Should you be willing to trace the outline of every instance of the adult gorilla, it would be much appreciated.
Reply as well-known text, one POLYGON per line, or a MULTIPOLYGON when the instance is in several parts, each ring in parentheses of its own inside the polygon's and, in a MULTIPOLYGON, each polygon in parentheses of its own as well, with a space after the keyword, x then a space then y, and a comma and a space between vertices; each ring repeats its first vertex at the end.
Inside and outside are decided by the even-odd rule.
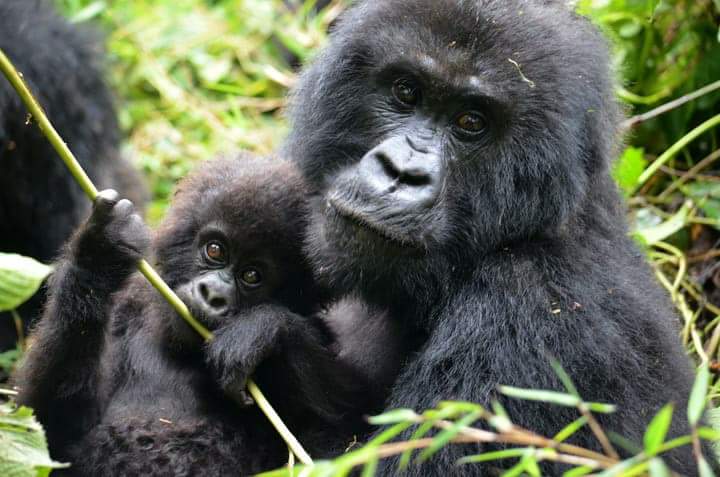
MULTIPOLYGON (((692 373, 679 342, 672 307, 627 233, 623 206, 608 171, 617 149, 620 111, 614 99, 606 42, 588 22, 557 2, 510 0, 388 0, 360 2, 341 19, 328 47, 307 70, 295 94, 294 130, 286 147, 318 189, 308 248, 324 276, 340 290, 358 290, 368 301, 389 309, 417 344, 400 374, 387 406, 426 409, 442 399, 469 400, 485 404, 497 397, 497 385, 563 389, 547 359, 557 357, 587 400, 617 403, 619 412, 599 419, 606 428, 638 442, 649 420, 661 406, 674 400, 681 411, 689 393, 692 373)), ((576 410, 504 399, 504 403, 518 423, 550 436, 577 417, 576 410)), ((448 475, 448 467, 469 450, 450 446, 424 467, 409 470, 410 475, 448 475)), ((667 458, 674 470, 690 475, 696 472, 689 448, 667 458)), ((589 429, 575 435, 574 443, 600 448, 589 429)), ((671 432, 675 435, 689 431, 680 411, 671 432)), ((381 463, 383 474, 393 474, 394 461, 381 463)), ((484 473, 482 467, 463 468, 463 475, 484 473)))

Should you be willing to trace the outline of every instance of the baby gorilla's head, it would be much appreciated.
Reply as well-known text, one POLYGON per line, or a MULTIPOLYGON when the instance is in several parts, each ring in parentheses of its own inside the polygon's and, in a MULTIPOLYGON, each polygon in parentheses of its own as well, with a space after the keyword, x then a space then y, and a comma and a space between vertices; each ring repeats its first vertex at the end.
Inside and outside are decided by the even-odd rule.
POLYGON ((238 157, 218 159, 204 164, 180 183, 170 209, 154 240, 154 251, 164 278, 188 306, 196 318, 213 330, 232 320, 241 312, 256 305, 272 303, 284 306, 297 314, 309 314, 321 300, 322 290, 314 282, 312 272, 302 253, 302 236, 305 228, 307 191, 304 182, 291 164, 281 160, 242 155, 238 157))

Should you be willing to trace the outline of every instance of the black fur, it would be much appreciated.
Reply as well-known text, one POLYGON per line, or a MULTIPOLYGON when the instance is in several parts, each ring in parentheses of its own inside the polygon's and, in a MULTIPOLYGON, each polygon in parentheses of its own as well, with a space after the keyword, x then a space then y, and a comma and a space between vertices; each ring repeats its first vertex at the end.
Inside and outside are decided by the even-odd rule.
MULTIPOLYGON (((678 338, 678 320, 669 301, 627 233, 623 207, 608 170, 618 148, 621 113, 614 99, 606 42, 590 24, 560 3, 523 0, 389 0, 359 2, 340 19, 328 46, 304 74, 294 95, 293 128, 286 149, 320 193, 315 197, 308 249, 323 277, 340 290, 358 292, 363 299, 384 309, 408 331, 415 347, 394 386, 386 406, 426 409, 447 398, 488 404, 499 397, 517 422, 550 437, 579 416, 576 410, 500 398, 497 385, 563 390, 547 358, 557 357, 586 400, 618 404, 617 414, 597 417, 605 428, 639 443, 650 419, 666 402, 677 403, 672 435, 689 433, 684 410, 694 374, 678 338)), ((452 467, 459 457, 478 450, 448 446, 425 465, 410 468, 406 475, 487 475, 487 466, 452 467)), ((688 476, 697 472, 690 448, 682 448, 666 459, 671 468, 688 476)), ((601 448, 589 429, 582 429, 571 442, 595 449, 601 448)), ((395 475, 396 458, 381 462, 379 475, 395 475)), ((544 472, 557 476, 561 469, 547 465, 544 472)))
MULTIPOLYGON (((216 337, 206 345, 139 274, 131 278, 135 263, 148 247, 148 233, 128 200, 119 201, 114 191, 102 192, 87 223, 74 235, 52 279, 48 307, 35 332, 36 340, 18 374, 19 402, 33 407, 46 429, 53 457, 74 463, 70 475, 245 475, 282 466, 288 457, 286 446, 257 407, 249 407, 244 385, 251 374, 285 421, 315 457, 340 452, 364 426, 362 413, 378 411, 395 366, 357 360, 332 336, 335 326, 332 311, 322 321, 312 311, 326 299, 301 253, 302 234, 305 227, 306 187, 288 162, 244 157, 214 161, 203 166, 181 184, 168 216, 154 238, 152 247, 161 275, 216 337), (263 280, 250 285, 244 272, 253 269, 263 280), (210 255, 208 243, 221 248, 223 253, 210 255)), ((382 314, 367 318, 359 305, 353 311, 358 320, 382 319, 382 314)), ((359 341, 373 341, 372 331, 366 332, 359 341)))
MULTIPOLYGON (((38 0, 5 0, 0 3, 0 47, 15 65, 59 132, 93 180, 100 186, 117 188, 139 205, 143 203, 146 194, 139 176, 118 154, 119 131, 111 96, 103 78, 98 44, 93 35, 58 16, 47 2, 38 0)), ((0 218, 0 251, 19 253, 47 262, 54 259, 62 245, 89 210, 89 202, 75 183, 56 153, 32 120, 17 94, 5 78, 0 78, 0 218)), ((7 348, 14 340, 15 333, 8 315, 0 314, 0 348, 7 348)), ((29 321, 36 313, 42 300, 40 296, 21 309, 22 316, 29 321)))

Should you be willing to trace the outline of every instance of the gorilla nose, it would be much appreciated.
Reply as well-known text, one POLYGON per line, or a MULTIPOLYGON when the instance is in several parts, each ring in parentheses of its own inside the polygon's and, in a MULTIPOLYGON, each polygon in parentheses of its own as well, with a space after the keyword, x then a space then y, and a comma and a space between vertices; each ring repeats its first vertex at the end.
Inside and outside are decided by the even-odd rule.
POLYGON ((427 148, 421 148, 408 138, 402 137, 387 140, 366 154, 360 164, 359 175, 368 193, 378 196, 389 196, 408 205, 427 207, 434 205, 438 198, 444 181, 445 169, 441 157, 427 148))
POLYGON ((214 315, 219 315, 227 311, 232 301, 233 293, 233 285, 217 277, 209 277, 200 281, 197 285, 197 294, 205 308, 208 312, 214 315))

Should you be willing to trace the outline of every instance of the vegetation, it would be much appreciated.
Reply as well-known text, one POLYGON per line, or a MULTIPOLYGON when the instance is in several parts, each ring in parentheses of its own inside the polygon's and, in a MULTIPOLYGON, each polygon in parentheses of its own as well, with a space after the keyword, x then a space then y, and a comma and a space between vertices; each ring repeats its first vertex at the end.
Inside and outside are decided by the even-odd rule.
MULTIPOLYGON (((614 174, 630 205, 629 217, 634 235, 644 247, 661 283, 667 288, 681 316, 682 340, 700 367, 689 410, 662 408, 649 426, 643 443, 633 449, 637 457, 621 464, 612 452, 629 444, 597 427, 592 414, 613 411, 609 404, 584 402, 562 370, 555 368, 566 384, 566 393, 531 390, 503 389, 509 397, 537 400, 578 408, 579 417, 556 436, 535 436, 531 430, 517 428, 498 404, 491 411, 469 403, 446 403, 433 410, 398 410, 376 418, 373 423, 388 427, 375 441, 332 462, 324 462, 312 469, 312 475, 343 475, 356 465, 370 476, 378 457, 402 454, 404 463, 429 457, 439 446, 471 442, 498 442, 514 444, 505 451, 464 458, 462 465, 494 459, 514 459, 518 464, 505 475, 539 475, 538 461, 550 460, 577 464, 568 475, 584 475, 605 469, 601 475, 669 475, 661 462, 662 452, 673 445, 690 445, 702 438, 717 440, 717 432, 699 425, 697 417, 707 402, 720 398, 720 219, 720 0, 579 0, 576 8, 601 26, 613 41, 617 71, 622 79, 617 95, 628 107, 628 145, 619 155, 614 174), (598 454, 560 444, 581 427, 590 425, 606 452, 598 454), (665 437, 673 412, 688 412, 695 427, 691 436, 668 442, 665 437), (412 428, 412 440, 396 442, 395 437, 412 428), (489 431, 469 427, 480 420, 489 431)), ((153 192, 150 221, 161 217, 175 182, 198 161, 242 147, 267 154, 283 139, 287 127, 282 113, 288 88, 296 81, 295 73, 285 58, 289 52, 306 61, 324 41, 326 28, 343 8, 339 0, 315 16, 308 0, 299 13, 289 13, 282 0, 137 0, 131 1, 55 0, 73 21, 93 21, 106 36, 110 73, 127 139, 124 152, 144 171, 153 192)), ((46 445, 28 410, 0 407, 0 470, 7 463, 25 466, 16 475, 45 475, 58 464, 34 450, 46 445), (17 429, 23 426, 38 435, 18 448, 17 429)), ((26 294, 31 293, 40 269, 32 265, 26 294)), ((20 263, 13 257, 0 257, 6 263, 20 263)), ((713 473, 700 463, 701 476, 713 473)), ((0 355, 0 365, 14 360, 0 355)), ((289 475, 288 469, 267 475, 289 475)))

